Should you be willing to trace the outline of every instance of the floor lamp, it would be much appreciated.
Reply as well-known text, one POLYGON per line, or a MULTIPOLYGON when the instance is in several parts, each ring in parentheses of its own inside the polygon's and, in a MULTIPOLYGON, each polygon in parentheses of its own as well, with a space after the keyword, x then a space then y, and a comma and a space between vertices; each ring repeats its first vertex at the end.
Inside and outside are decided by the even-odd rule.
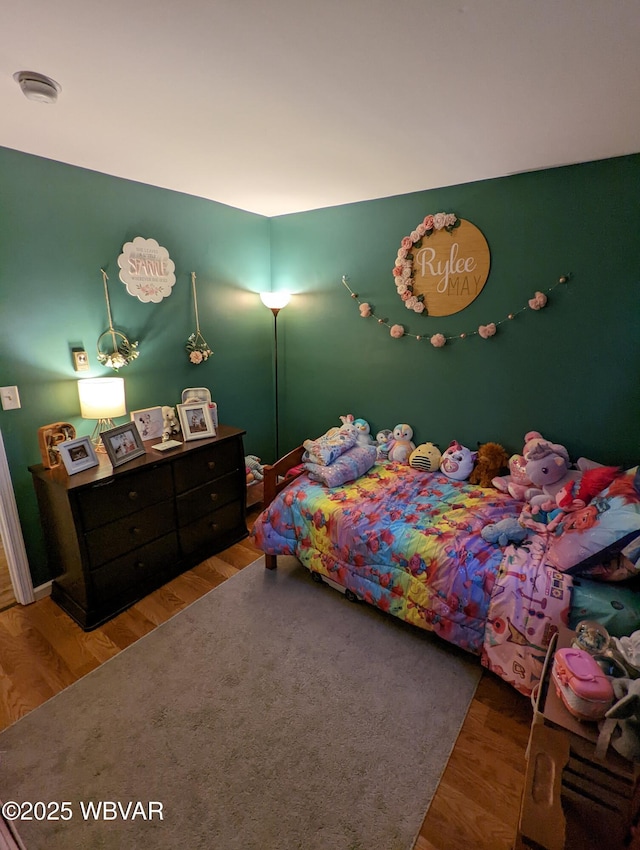
POLYGON ((260 296, 262 303, 273 313, 274 319, 274 367, 275 389, 275 434, 276 460, 280 457, 279 444, 279 402, 278 379, 278 348, 277 325, 277 319, 279 311, 289 303, 291 295, 287 292, 262 292, 260 296))

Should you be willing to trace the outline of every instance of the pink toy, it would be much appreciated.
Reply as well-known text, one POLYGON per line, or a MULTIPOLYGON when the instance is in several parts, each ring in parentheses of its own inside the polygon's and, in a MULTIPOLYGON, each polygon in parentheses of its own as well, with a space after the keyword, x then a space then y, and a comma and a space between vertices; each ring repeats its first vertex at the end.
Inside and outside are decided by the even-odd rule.
POLYGON ((415 444, 410 440, 413 436, 413 429, 407 424, 398 424, 394 429, 388 456, 389 460, 404 463, 409 463, 409 457, 415 448, 415 444))
POLYGON ((563 648, 556 651, 552 669, 552 677, 558 696, 570 713, 582 720, 597 720, 602 718, 613 703, 614 694, 612 686, 592 656, 584 650, 576 648, 563 648))
POLYGON ((463 481, 467 479, 471 473, 478 453, 474 452, 453 440, 442 455, 440 462, 440 469, 444 475, 453 480, 463 481))
POLYGON ((515 499, 526 501, 526 491, 533 486, 525 471, 526 463, 525 454, 545 439, 538 431, 530 431, 526 435, 522 454, 513 454, 509 460, 510 475, 504 476, 499 476, 492 479, 492 485, 502 492, 507 492, 515 499))

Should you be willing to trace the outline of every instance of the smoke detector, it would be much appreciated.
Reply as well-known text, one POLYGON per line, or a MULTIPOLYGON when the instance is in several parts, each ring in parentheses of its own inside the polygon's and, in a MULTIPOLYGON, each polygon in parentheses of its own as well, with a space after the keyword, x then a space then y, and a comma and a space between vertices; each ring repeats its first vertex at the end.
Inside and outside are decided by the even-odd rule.
POLYGON ((13 77, 19 85, 25 97, 31 100, 46 103, 56 103, 58 94, 61 90, 61 86, 54 80, 44 75, 30 71, 22 71, 14 73, 13 77))

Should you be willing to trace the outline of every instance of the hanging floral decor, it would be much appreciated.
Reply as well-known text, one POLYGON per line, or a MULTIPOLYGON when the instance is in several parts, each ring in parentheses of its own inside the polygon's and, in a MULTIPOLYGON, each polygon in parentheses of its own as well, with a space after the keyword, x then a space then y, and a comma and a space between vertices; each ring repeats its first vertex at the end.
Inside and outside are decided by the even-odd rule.
POLYGON ((381 326, 387 328, 391 337, 395 339, 406 337, 411 337, 419 341, 428 340, 434 348, 442 348, 449 342, 466 339, 474 336, 478 336, 483 339, 489 339, 495 336, 500 326, 506 322, 512 321, 521 313, 528 309, 538 311, 546 306, 548 301, 547 294, 554 290, 559 285, 567 284, 571 278, 571 274, 565 274, 560 277, 557 282, 544 291, 536 291, 531 299, 519 309, 509 313, 505 318, 485 325, 480 325, 476 330, 465 331, 447 336, 441 333, 435 333, 430 336, 411 334, 406 331, 403 325, 391 322, 384 318, 377 316, 371 304, 367 302, 360 301, 358 294, 352 290, 348 282, 348 277, 344 274, 341 281, 354 300, 358 303, 360 316, 364 318, 373 318, 381 326))
POLYGON ((192 271, 191 276, 196 325, 196 330, 188 338, 186 346, 186 350, 189 355, 189 361, 194 364, 197 365, 207 360, 213 353, 200 331, 196 285, 196 275, 192 271))
POLYGON ((480 229, 474 224, 451 213, 428 214, 408 236, 403 237, 395 259, 392 272, 397 293, 407 309, 424 316, 440 316, 451 315, 465 309, 479 296, 488 279, 491 259, 488 243, 480 229))
POLYGON ((461 220, 452 213, 438 213, 434 215, 428 215, 424 219, 409 236, 403 237, 393 269, 393 276, 398 294, 404 302, 406 308, 422 314, 425 310, 424 294, 415 295, 413 281, 413 252, 416 248, 421 246, 423 238, 428 238, 435 232, 442 230, 451 233, 453 229, 460 226, 461 220))
POLYGON ((109 328, 100 335, 97 341, 97 359, 103 365, 116 371, 126 366, 139 356, 138 341, 132 342, 121 332, 114 328, 112 318, 107 282, 108 277, 105 271, 101 268, 108 316, 109 328), (106 350, 101 347, 105 341, 111 340, 111 348, 106 350))

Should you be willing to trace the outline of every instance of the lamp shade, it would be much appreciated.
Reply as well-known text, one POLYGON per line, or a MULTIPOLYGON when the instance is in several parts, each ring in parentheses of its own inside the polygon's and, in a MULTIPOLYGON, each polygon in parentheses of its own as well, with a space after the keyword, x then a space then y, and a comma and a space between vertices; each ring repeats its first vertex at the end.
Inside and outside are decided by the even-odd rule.
POLYGON ((280 291, 278 292, 264 292, 260 293, 260 297, 263 304, 268 308, 272 310, 277 310, 281 309, 287 305, 291 298, 291 294, 286 291, 280 291))
POLYGON ((126 414, 124 378, 98 378, 96 379, 85 379, 78 381, 78 388, 82 418, 89 419, 110 419, 122 416, 126 414))

